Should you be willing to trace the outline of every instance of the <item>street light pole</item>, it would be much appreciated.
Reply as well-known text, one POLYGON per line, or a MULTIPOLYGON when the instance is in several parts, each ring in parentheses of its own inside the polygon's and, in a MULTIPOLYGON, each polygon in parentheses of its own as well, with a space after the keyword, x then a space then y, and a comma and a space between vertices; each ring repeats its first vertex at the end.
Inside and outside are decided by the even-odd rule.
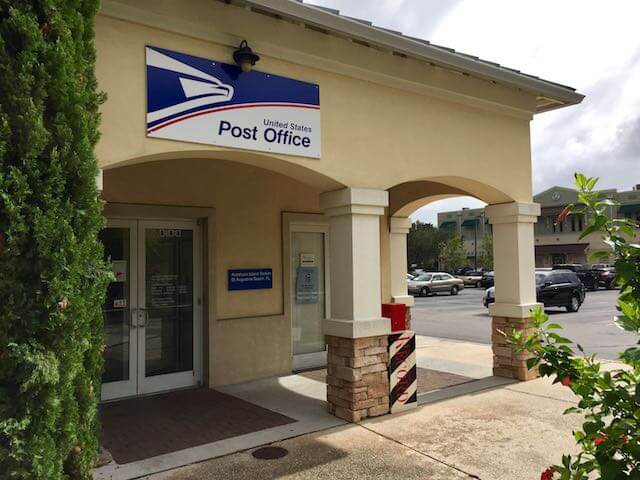
POLYGON ((478 221, 478 217, 475 217, 474 220, 474 270, 478 271, 477 270, 477 237, 478 221))

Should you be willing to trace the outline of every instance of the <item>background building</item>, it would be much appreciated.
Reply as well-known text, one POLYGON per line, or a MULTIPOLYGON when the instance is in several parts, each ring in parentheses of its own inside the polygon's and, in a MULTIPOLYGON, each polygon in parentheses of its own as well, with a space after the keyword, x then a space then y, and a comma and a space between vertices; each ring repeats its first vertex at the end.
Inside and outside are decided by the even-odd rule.
POLYGON ((462 239, 462 243, 469 262, 469 266, 476 266, 477 260, 482 252, 483 244, 482 240, 486 232, 491 234, 491 227, 485 215, 484 208, 473 209, 463 208, 462 210, 450 212, 442 212, 438 214, 438 227, 445 229, 452 235, 459 235, 462 239))
MULTIPOLYGON (((579 236, 586 226, 587 220, 581 215, 570 215, 558 224, 554 223, 565 205, 577 202, 577 190, 564 187, 554 186, 534 196, 534 202, 541 204, 541 214, 534 228, 535 236, 535 251, 536 267, 546 267, 560 263, 576 263, 592 265, 588 254, 598 250, 604 250, 608 247, 603 243, 598 232, 579 240, 579 236)), ((474 257, 482 252, 482 238, 485 232, 491 232, 491 227, 484 217, 484 209, 465 209, 455 211, 442 212, 437 215, 439 228, 448 229, 451 233, 462 236, 465 251, 469 260, 469 264, 473 265, 474 257)), ((620 205, 608 207, 608 214, 612 216, 630 218, 640 225, 640 185, 635 185, 632 190, 619 192, 615 189, 608 189, 601 191, 602 197, 614 200, 620 205)), ((597 263, 606 263, 606 259, 599 259, 597 263)))

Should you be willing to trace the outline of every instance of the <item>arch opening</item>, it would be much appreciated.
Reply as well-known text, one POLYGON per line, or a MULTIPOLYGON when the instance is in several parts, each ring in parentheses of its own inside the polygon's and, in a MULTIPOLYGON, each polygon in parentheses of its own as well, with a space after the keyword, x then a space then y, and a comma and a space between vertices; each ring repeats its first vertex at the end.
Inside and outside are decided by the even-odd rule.
POLYGON ((246 165, 280 174, 312 187, 322 192, 335 190, 344 187, 342 183, 313 169, 276 156, 257 152, 217 148, 209 150, 196 149, 187 151, 168 151, 156 154, 136 156, 100 167, 106 172, 125 167, 156 162, 190 160, 200 160, 210 162, 223 161, 246 165))

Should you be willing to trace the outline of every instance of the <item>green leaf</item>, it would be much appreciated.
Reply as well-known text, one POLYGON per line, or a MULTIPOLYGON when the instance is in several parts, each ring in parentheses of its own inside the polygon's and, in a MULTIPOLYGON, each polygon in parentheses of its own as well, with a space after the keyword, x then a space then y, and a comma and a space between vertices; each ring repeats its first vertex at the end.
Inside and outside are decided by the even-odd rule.
POLYGON ((625 463, 621 461, 611 459, 609 460, 605 460, 601 465, 601 480, 620 480, 621 476, 625 469, 625 463))
POLYGON ((595 260, 603 258, 608 258, 611 256, 611 252, 605 251, 595 251, 589 255, 590 260, 595 260))
POLYGON ((614 320, 615 324, 619 326, 623 330, 636 333, 640 333, 640 318, 631 318, 624 315, 619 316, 614 316, 614 320))
POLYGON ((598 423, 594 422, 585 422, 583 425, 583 429, 586 434, 588 435, 592 435, 598 432, 600 426, 598 423))
POLYGON ((569 339, 561 336, 555 333, 551 332, 547 334, 549 337, 554 339, 556 343, 561 344, 569 344, 574 343, 569 339))
POLYGON ((624 226, 619 226, 618 229, 624 233, 629 237, 631 238, 635 238, 635 234, 632 228, 628 225, 622 225, 624 226))
POLYGON ((528 370, 530 370, 534 367, 539 364, 540 360, 539 358, 535 357, 534 357, 526 360, 526 365, 528 370))
POLYGON ((640 362, 640 347, 630 347, 623 352, 620 356, 620 358, 630 364, 634 364, 635 363, 640 362))
POLYGON ((587 179, 585 175, 576 172, 574 175, 576 185, 579 191, 580 190, 586 190, 587 183, 587 179))
POLYGON ((569 407, 571 408, 567 408, 563 413, 564 415, 576 413, 582 413, 583 411, 583 409, 575 407, 569 407))
POLYGON ((593 190, 596 184, 599 179, 598 177, 594 177, 587 180, 584 186, 585 191, 586 190, 593 190))
POLYGON ((556 323, 550 323, 545 327, 549 330, 554 329, 561 329, 563 328, 560 324, 556 323))

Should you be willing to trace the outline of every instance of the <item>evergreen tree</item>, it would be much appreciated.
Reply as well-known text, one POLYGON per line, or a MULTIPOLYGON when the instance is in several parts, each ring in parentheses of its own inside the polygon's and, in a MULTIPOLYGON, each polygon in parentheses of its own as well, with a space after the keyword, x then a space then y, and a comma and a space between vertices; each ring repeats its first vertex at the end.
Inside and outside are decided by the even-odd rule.
POLYGON ((97 168, 94 149, 98 136, 100 94, 95 80, 94 19, 98 6, 98 0, 0 0, 0 477, 5 478, 45 480, 90 478, 98 446, 97 404, 100 388, 103 334, 101 307, 109 275, 102 259, 102 248, 96 236, 104 223, 95 183, 97 168))
POLYGON ((418 221, 412 223, 407 240, 408 258, 408 262, 409 266, 416 265, 417 267, 429 270, 434 270, 438 268, 438 256, 441 246, 448 239, 448 233, 444 230, 436 228, 431 224, 418 221))
POLYGON ((479 266, 486 270, 493 270, 493 240, 492 233, 485 233, 482 240, 480 249, 481 250, 478 256, 478 262, 479 266))

